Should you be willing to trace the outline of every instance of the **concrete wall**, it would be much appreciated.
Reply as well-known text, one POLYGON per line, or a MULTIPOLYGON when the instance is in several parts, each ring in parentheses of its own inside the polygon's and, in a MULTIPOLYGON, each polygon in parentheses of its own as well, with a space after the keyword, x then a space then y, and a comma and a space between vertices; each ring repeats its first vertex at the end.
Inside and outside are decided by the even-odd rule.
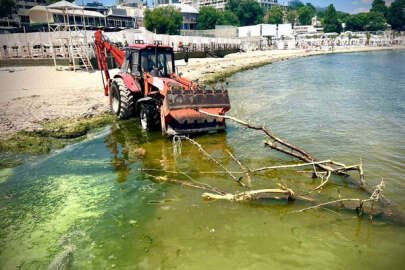
POLYGON ((238 27, 238 36, 239 38, 250 37, 271 36, 277 37, 286 36, 292 37, 293 36, 292 25, 290 24, 260 24, 258 25, 250 26, 238 27))
POLYGON ((216 26, 216 28, 215 29, 201 30, 182 30, 180 31, 180 35, 185 36, 196 36, 207 37, 228 38, 237 38, 238 36, 238 27, 232 26, 216 26))
POLYGON ((292 25, 290 24, 279 24, 278 27, 278 37, 285 36, 293 36, 293 34, 292 25))
POLYGON ((252 25, 254 26, 250 26, 238 27, 238 37, 242 38, 247 37, 257 37, 261 36, 261 25, 252 25))
POLYGON ((260 25, 262 26, 262 36, 277 36, 277 25, 273 24, 264 24, 260 25))

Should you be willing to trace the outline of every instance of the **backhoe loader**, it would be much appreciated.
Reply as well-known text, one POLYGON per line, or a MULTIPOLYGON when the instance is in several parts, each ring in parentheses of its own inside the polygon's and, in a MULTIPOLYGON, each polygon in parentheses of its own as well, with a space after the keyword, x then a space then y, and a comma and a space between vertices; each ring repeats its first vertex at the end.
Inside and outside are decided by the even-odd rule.
POLYGON ((122 50, 107 42, 100 29, 95 34, 95 46, 99 69, 101 70, 104 87, 104 94, 109 97, 109 101, 112 112, 120 119, 127 119, 133 116, 139 116, 141 127, 147 130, 161 129, 163 135, 171 135, 218 131, 225 129, 225 119, 200 113, 199 110, 217 115, 224 115, 230 108, 228 91, 224 89, 204 89, 197 84, 176 73, 173 48, 167 46, 163 46, 157 42, 153 44, 145 44, 141 41, 135 41, 135 44, 127 46, 122 50), (107 60, 107 51, 111 54, 120 68, 119 73, 112 78, 110 77, 107 60))

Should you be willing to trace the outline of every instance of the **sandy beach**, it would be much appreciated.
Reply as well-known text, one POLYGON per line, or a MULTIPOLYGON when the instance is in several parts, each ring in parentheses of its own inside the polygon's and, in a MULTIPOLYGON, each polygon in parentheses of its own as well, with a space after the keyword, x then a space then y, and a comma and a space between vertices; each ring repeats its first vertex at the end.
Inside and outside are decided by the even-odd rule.
MULTIPOLYGON (((103 87, 100 72, 96 71, 91 73, 86 72, 58 71, 53 67, 12 67, 0 69, 1 94, 0 105, 0 136, 8 135, 18 131, 40 129, 42 122, 55 119, 97 115, 109 110, 108 101, 103 92, 103 87)), ((366 47, 362 48, 340 49, 333 52, 317 51, 307 52, 303 50, 275 50, 230 54, 223 58, 208 58, 190 59, 187 66, 183 60, 175 62, 181 72, 184 77, 201 82, 219 73, 236 71, 262 63, 267 63, 299 57, 332 53, 341 53, 396 49, 404 49, 404 47, 386 48, 366 47)), ((111 71, 112 76, 119 71, 115 69, 111 71)))

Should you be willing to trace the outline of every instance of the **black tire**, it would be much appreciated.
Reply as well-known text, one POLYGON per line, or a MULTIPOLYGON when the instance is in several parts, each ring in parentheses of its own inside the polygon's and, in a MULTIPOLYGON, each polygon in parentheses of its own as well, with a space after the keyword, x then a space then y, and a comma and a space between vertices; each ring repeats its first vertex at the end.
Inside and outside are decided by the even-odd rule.
POLYGON ((111 111, 116 115, 117 115, 119 119, 123 119, 124 120, 130 118, 134 114, 135 102, 135 98, 133 94, 127 87, 124 82, 121 78, 116 78, 112 83, 111 89, 110 96, 111 111))
POLYGON ((160 114, 155 103, 143 103, 140 105, 139 114, 140 124, 143 129, 146 130, 158 130, 160 127, 160 114))

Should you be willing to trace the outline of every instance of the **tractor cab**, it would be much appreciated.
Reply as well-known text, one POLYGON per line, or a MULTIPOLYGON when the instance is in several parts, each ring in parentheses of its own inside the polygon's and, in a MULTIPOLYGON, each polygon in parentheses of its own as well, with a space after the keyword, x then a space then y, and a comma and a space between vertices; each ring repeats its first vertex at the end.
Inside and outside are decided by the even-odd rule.
POLYGON ((138 77, 142 77, 145 72, 149 74, 154 77, 165 77, 169 78, 172 73, 174 73, 175 69, 174 56, 172 48, 164 46, 149 45, 141 44, 136 44, 129 47, 126 52, 126 62, 123 66, 124 70, 138 77))

